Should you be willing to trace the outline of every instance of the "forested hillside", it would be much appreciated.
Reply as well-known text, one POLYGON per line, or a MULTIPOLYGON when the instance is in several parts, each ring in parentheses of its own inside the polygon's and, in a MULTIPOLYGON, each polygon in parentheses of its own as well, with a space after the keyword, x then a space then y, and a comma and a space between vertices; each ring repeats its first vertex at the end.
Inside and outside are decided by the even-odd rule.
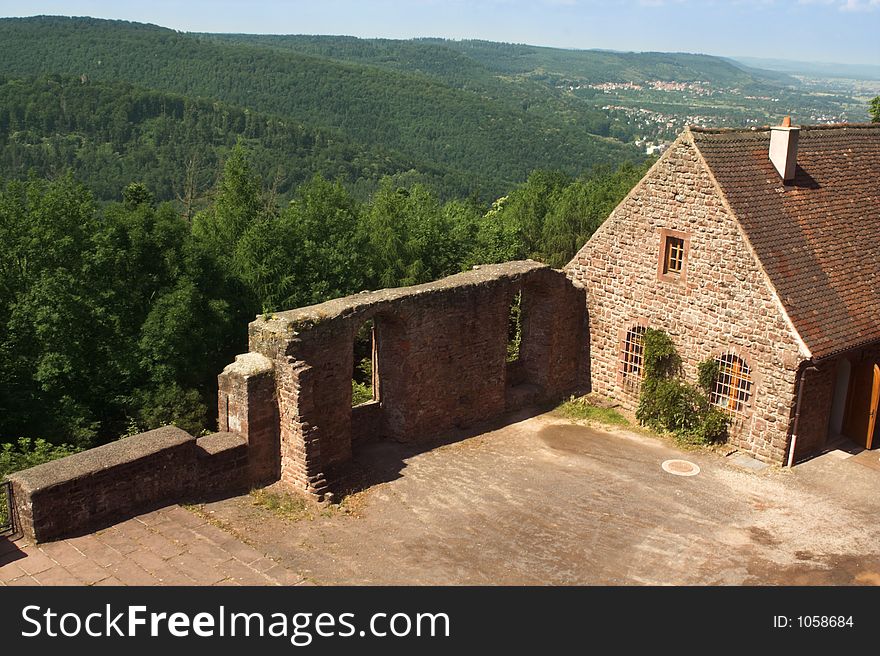
POLYGON ((701 54, 646 52, 619 52, 596 50, 573 50, 473 40, 457 41, 428 39, 427 41, 441 44, 469 56, 494 70, 511 74, 520 73, 541 73, 561 77, 575 77, 590 82, 643 82, 651 80, 690 82, 707 81, 723 86, 739 86, 745 88, 767 85, 797 84, 797 80, 785 74, 748 68, 719 57, 701 54))
POLYGON ((601 136, 610 136, 612 122, 606 112, 573 98, 542 79, 526 74, 510 75, 505 64, 503 50, 499 51, 497 59, 481 62, 450 47, 451 42, 423 39, 410 40, 366 39, 345 36, 200 34, 200 38, 216 42, 255 45, 353 64, 364 64, 389 70, 422 75, 457 89, 469 91, 533 115, 545 115, 548 120, 570 124, 585 132, 601 136))
POLYGON ((598 164, 642 159, 637 150, 614 140, 589 134, 588 115, 580 122, 577 116, 559 116, 499 94, 488 94, 417 72, 316 57, 276 48, 221 42, 153 26, 113 21, 45 17, 0 20, 0 73, 9 76, 37 76, 49 73, 82 76, 91 81, 125 82, 151 89, 226 102, 259 112, 280 116, 313 129, 337 130, 365 148, 402 153, 412 161, 451 170, 443 188, 455 187, 458 195, 476 194, 485 199, 496 197, 537 168, 557 168, 572 175, 598 164))
POLYGON ((309 128, 290 120, 263 114, 224 103, 143 89, 126 83, 92 81, 79 77, 54 75, 23 79, 0 77, 0 174, 8 178, 26 177, 30 170, 41 176, 57 177, 68 169, 102 201, 119 200, 122 188, 133 180, 144 182, 159 201, 178 199, 189 213, 214 183, 221 162, 238 141, 247 147, 257 173, 272 182, 281 198, 290 195, 295 187, 318 173, 329 179, 340 179, 361 199, 367 198, 383 175, 401 174, 409 182, 422 181, 446 196, 455 196, 468 186, 462 174, 424 162, 416 162, 377 147, 369 149, 333 130, 309 128))
POLYGON ((527 75, 537 78, 576 78, 588 82, 641 82, 656 80, 689 82, 710 81, 718 85, 748 88, 764 85, 797 85, 798 81, 787 74, 751 68, 724 58, 701 54, 646 52, 617 52, 597 50, 577 50, 475 40, 458 40, 423 38, 410 41, 385 39, 359 39, 351 37, 301 35, 273 35, 203 34, 203 38, 242 44, 259 44, 311 55, 417 71, 461 83, 484 79, 489 75, 527 75))
POLYGON ((530 257, 559 266, 567 261, 644 172, 644 156, 619 141, 589 133, 608 133, 608 117, 534 80, 507 80, 477 61, 442 46, 412 42, 362 56, 332 56, 313 48, 299 53, 284 43, 240 43, 131 23, 46 17, 0 20, 0 342, 0 466, 3 470, 66 453, 19 437, 82 448, 171 422, 197 434, 214 424, 217 372, 246 346, 247 323, 257 314, 309 304, 371 288, 417 284, 486 263, 530 257))

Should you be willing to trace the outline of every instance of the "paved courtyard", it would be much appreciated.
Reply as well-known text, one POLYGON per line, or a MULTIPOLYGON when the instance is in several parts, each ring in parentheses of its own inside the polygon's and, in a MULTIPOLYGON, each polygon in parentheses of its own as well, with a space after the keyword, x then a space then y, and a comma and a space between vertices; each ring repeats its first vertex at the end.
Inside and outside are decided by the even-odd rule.
POLYGON ((197 509, 170 507, 87 536, 34 547, 0 543, 0 581, 7 585, 22 584, 393 584, 880 584, 880 458, 875 450, 854 454, 836 450, 790 470, 771 467, 756 470, 745 460, 706 451, 683 451, 666 442, 624 429, 598 430, 548 414, 524 419, 488 433, 428 449, 392 443, 375 443, 359 450, 354 478, 364 489, 340 510, 309 509, 296 521, 247 495, 207 504, 197 509), (683 459, 699 465, 700 473, 689 477, 668 474, 660 465, 669 459, 683 459))
POLYGON ((294 585, 303 583, 303 578, 285 568, 259 550, 242 542, 228 532, 211 525, 205 519, 182 507, 173 506, 142 515, 94 534, 33 546, 0 538, 0 585, 101 585, 294 585))

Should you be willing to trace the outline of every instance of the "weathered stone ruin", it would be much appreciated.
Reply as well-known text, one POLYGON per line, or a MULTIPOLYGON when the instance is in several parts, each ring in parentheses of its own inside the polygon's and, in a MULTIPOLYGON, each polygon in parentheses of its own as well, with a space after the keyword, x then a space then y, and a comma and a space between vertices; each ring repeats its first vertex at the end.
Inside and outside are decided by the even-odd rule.
POLYGON ((362 293, 313 306, 256 318, 249 326, 249 352, 240 356, 219 375, 219 433, 197 439, 172 426, 142 434, 11 475, 19 525, 30 538, 43 541, 103 526, 152 506, 234 492, 280 480, 283 485, 322 500, 332 495, 337 475, 350 462, 356 443, 370 439, 423 441, 498 418, 515 409, 560 399, 585 385, 589 377, 588 325, 584 290, 560 272, 531 260, 486 266, 423 285, 362 293), (353 343, 359 327, 373 320, 374 400, 352 408, 353 343), (508 362, 508 335, 511 306, 518 294, 521 301, 521 339, 518 358, 508 362))

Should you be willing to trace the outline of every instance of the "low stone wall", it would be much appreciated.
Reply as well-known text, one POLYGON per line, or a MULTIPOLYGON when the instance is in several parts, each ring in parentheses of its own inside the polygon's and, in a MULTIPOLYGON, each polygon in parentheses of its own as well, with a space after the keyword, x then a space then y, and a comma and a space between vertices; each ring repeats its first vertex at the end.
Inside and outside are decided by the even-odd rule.
POLYGON ((25 470, 11 474, 16 515, 16 528, 27 537, 39 542, 71 536, 106 526, 156 506, 182 501, 210 492, 229 491, 247 485, 247 445, 241 436, 221 433, 197 439, 180 429, 168 426, 124 439, 25 470))
POLYGON ((248 488, 253 482, 249 475, 249 446, 243 437, 237 433, 221 432, 196 439, 196 463, 194 480, 189 496, 193 498, 210 498, 230 492, 248 488))
POLYGON ((352 408, 352 441, 354 442, 367 440, 382 435, 384 428, 382 420, 382 411, 381 404, 376 401, 371 401, 352 408))

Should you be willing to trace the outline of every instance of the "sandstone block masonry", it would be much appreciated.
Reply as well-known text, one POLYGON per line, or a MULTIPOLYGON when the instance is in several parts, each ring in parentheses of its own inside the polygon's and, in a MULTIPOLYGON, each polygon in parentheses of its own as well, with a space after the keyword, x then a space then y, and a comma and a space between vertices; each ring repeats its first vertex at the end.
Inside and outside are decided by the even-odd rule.
POLYGON ((796 336, 769 281, 758 263, 738 223, 732 217, 698 150, 686 135, 678 140, 617 208, 566 268, 568 275, 588 288, 593 391, 618 399, 623 406, 634 409, 638 400, 638 386, 624 385, 622 354, 627 331, 638 325, 664 330, 672 337, 683 360, 685 376, 696 382, 698 363, 705 359, 729 353, 741 358, 749 366, 752 383, 747 406, 734 416, 731 443, 763 460, 780 464, 785 461, 799 364, 804 358, 796 336), (662 275, 663 240, 671 235, 680 238, 685 246, 685 261, 681 276, 662 275))
POLYGON ((275 444, 275 434, 253 437, 254 417, 277 417, 277 445, 271 466, 289 486, 323 498, 336 470, 351 459, 353 441, 368 434, 406 441, 430 439, 454 429, 489 420, 524 404, 554 399, 583 386, 588 356, 586 304, 583 290, 561 273, 536 262, 526 261, 487 266, 424 285, 359 294, 321 304, 256 319, 249 327, 250 359, 258 354, 267 362, 257 375, 274 376, 274 399, 269 403, 267 385, 238 397, 227 391, 232 372, 221 375, 220 414, 228 407, 228 430, 248 424, 248 443, 275 444), (374 321, 374 356, 378 382, 375 401, 351 408, 354 339, 359 328, 368 320, 374 321), (522 337, 519 361, 507 363, 508 326, 511 304, 518 293, 522 300, 522 337))
POLYGON ((150 508, 190 499, 203 499, 215 494, 241 490, 247 486, 247 446, 240 434, 218 433, 197 439, 172 425, 133 436, 10 475, 15 503, 15 525, 21 533, 36 541, 45 541, 84 533, 113 523, 150 508))

